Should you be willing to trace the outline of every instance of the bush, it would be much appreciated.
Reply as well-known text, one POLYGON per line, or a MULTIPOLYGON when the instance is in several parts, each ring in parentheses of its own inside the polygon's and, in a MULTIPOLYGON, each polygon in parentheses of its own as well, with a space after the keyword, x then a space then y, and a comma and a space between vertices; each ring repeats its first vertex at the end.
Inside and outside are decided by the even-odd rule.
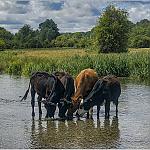
POLYGON ((142 36, 141 35, 137 36, 130 40, 130 44, 129 45, 130 47, 139 48, 149 48, 150 46, 150 37, 146 36, 142 36))
POLYGON ((2 51, 5 47, 5 41, 1 39, 0 40, 0 51, 2 51))

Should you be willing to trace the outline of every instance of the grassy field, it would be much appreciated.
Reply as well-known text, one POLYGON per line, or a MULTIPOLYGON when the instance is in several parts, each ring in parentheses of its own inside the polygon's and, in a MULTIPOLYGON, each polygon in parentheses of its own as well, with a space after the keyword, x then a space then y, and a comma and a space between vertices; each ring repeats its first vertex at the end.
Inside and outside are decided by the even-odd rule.
POLYGON ((99 76, 103 76, 109 74, 114 74, 121 77, 127 77, 140 78, 144 79, 149 78, 150 66, 150 49, 129 49, 129 53, 111 54, 97 54, 97 52, 91 51, 93 52, 83 49, 54 49, 56 50, 50 49, 40 49, 36 50, 36 49, 32 50, 28 49, 30 50, 25 50, 1 51, 0 54, 0 72, 17 75, 30 76, 32 72, 37 71, 46 71, 50 73, 57 70, 62 71, 66 71, 75 76, 82 70, 86 68, 92 68, 96 70, 98 72, 99 76))

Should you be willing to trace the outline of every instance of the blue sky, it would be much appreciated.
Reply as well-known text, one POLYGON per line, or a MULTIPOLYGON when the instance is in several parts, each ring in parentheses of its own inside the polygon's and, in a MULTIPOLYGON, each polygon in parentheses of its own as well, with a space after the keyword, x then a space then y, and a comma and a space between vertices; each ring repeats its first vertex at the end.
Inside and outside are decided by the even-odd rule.
POLYGON ((60 30, 60 32, 74 32, 87 31, 94 27, 98 18, 102 12, 108 4, 113 4, 117 7, 121 8, 125 8, 129 13, 129 20, 133 21, 134 22, 140 21, 140 20, 145 18, 150 20, 150 0, 0 0, 0 26, 5 28, 10 31, 14 33, 18 31, 24 24, 29 24, 32 28, 37 29, 39 24, 47 19, 53 19, 55 23, 57 23, 58 27, 60 30))

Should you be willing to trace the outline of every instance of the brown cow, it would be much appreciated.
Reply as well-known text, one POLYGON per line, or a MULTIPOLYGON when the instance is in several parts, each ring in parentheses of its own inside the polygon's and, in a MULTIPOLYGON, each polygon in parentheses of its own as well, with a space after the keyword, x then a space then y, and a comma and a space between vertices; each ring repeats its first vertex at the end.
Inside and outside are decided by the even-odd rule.
POLYGON ((96 72, 92 69, 84 69, 86 70, 82 70, 77 77, 76 76, 75 83, 76 91, 73 97, 72 98, 73 107, 72 107, 68 109, 68 113, 67 114, 68 118, 72 118, 73 117, 73 113, 79 108, 79 103, 80 105, 81 100, 88 96, 88 95, 92 89, 94 85, 98 79, 98 76, 96 72))

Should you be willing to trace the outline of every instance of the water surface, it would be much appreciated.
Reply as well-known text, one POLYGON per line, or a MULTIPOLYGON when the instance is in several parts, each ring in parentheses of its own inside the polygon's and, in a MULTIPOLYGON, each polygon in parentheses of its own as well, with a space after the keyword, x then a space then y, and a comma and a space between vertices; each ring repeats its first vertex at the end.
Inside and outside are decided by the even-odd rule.
MULTIPOLYGON (((111 104, 110 119, 108 120, 104 119, 104 106, 102 106, 99 120, 96 119, 96 107, 94 107, 94 111, 93 120, 84 118, 81 118, 81 120, 77 120, 75 117, 73 121, 57 121, 59 120, 52 121, 48 120, 44 120, 45 114, 46 113, 44 107, 42 107, 43 112, 42 121, 38 120, 38 114, 37 101, 35 111, 36 115, 34 122, 31 117, 30 93, 26 101, 20 102, 21 96, 23 96, 28 87, 29 82, 29 78, 11 77, 8 75, 0 75, 0 142, 0 148, 16 149, 25 148, 68 148, 113 148, 117 149, 136 148, 142 149, 141 148, 150 149, 150 86, 138 83, 126 82, 122 81, 122 93, 119 99, 119 115, 117 120, 115 117, 115 106, 111 104)), ((57 111, 56 116, 57 118, 57 111)))

